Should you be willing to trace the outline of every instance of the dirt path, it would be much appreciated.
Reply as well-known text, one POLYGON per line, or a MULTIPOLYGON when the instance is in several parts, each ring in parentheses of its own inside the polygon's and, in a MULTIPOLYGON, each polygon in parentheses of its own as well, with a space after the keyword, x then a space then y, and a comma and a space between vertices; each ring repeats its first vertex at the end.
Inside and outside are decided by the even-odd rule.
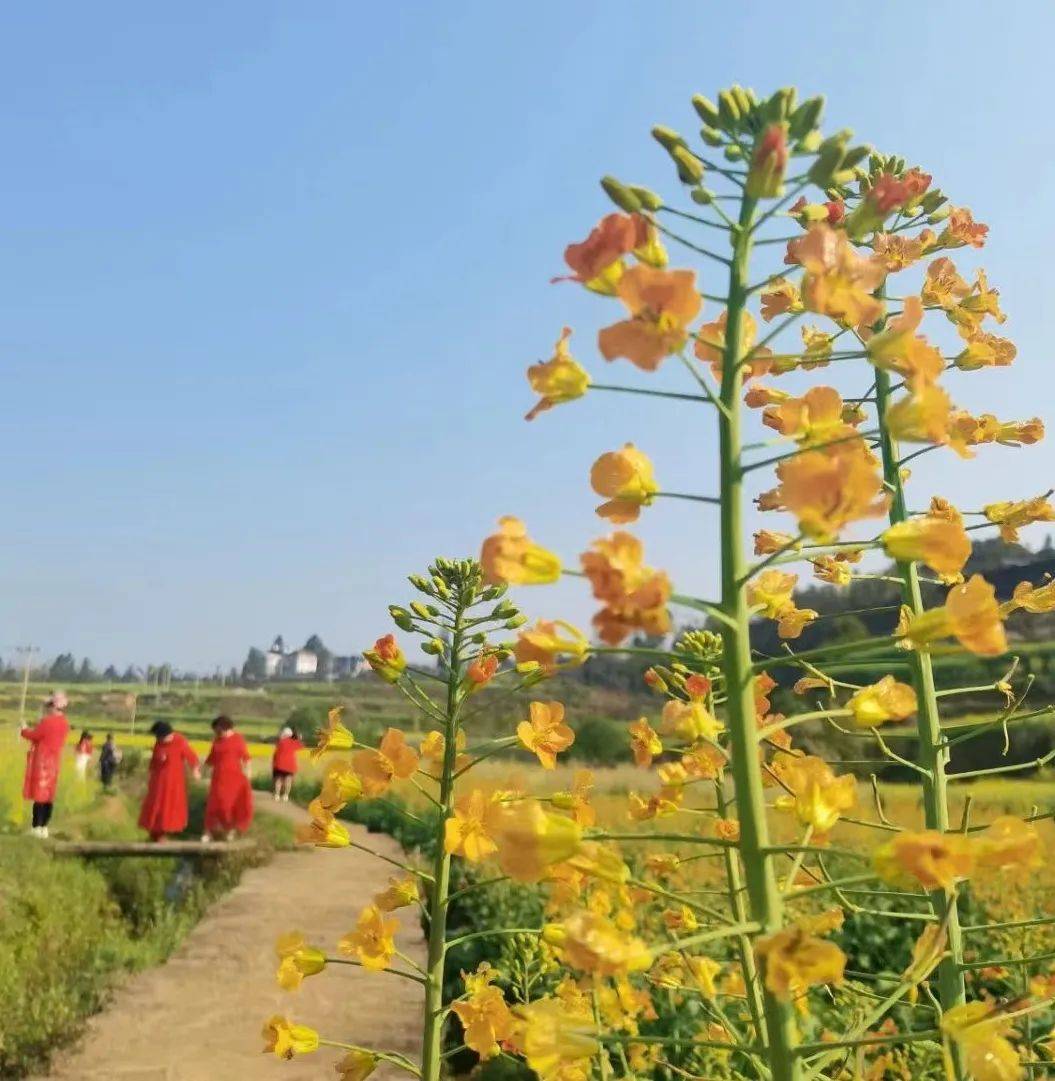
MULTIPOLYGON (((216 903, 165 964, 134 976, 118 990, 108 1009, 90 1021, 81 1047, 60 1060, 48 1077, 56 1081, 301 1081, 336 1076, 330 1071, 341 1053, 328 1049, 287 1063, 261 1053, 261 1024, 276 1012, 313 1026, 327 1037, 404 1052, 417 1059, 420 1038, 421 992, 413 982, 342 965, 307 980, 298 992, 283 992, 275 983, 274 941, 281 932, 298 929, 331 952, 338 938, 353 927, 357 913, 387 883, 392 867, 359 850, 305 849, 278 854, 268 865, 248 871, 237 887, 216 903)), ((421 964, 425 955, 416 915, 409 915, 398 947, 421 964)), ((257 794, 259 810, 303 819, 304 811, 257 794)), ((377 852, 398 858, 399 848, 389 837, 361 834, 377 852)))

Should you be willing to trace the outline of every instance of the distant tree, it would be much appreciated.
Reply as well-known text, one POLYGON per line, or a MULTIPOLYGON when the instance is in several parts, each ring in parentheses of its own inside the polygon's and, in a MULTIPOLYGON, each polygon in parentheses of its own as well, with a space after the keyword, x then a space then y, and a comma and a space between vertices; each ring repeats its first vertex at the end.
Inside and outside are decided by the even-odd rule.
POLYGON ((240 679, 238 669, 232 665, 227 674, 226 683, 233 686, 237 685, 240 679))
POLYGON ((119 681, 120 677, 118 672, 115 666, 111 664, 104 670, 102 678, 110 683, 119 681))
POLYGON ((133 665, 129 665, 120 678, 122 683, 136 683, 140 681, 141 677, 140 671, 133 665))
POLYGON ((84 683, 93 682, 99 678, 88 657, 84 657, 79 668, 77 675, 77 681, 84 683))
POLYGON ((267 665, 265 652, 255 647, 251 647, 248 652, 247 657, 242 667, 241 677, 244 682, 263 682, 267 677, 267 665))
POLYGON ((48 670, 48 679, 53 682, 71 682, 77 680, 78 670, 73 654, 64 653, 57 656, 48 670))

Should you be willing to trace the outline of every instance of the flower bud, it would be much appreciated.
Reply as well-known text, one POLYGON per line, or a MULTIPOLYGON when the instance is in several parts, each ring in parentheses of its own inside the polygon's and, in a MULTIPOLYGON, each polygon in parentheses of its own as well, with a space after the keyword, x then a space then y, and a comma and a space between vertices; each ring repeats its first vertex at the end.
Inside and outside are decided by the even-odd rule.
POLYGON ((663 125, 656 125, 651 130, 652 137, 671 154, 678 147, 686 147, 685 141, 681 135, 669 128, 663 125))
POLYGON ((733 144, 734 145, 729 145, 724 148, 723 155, 728 161, 737 161, 743 158, 743 150, 739 145, 733 144))
POLYGON ((495 619, 506 619, 518 614, 518 609, 510 600, 504 599, 501 603, 496 606, 492 612, 490 618, 495 619))
POLYGON ((528 620, 526 616, 521 613, 517 615, 505 622, 504 628, 512 630, 524 625, 528 620))
POLYGON ((780 195, 783 189, 783 181, 788 159, 788 152, 786 138, 786 125, 782 122, 774 122, 767 126, 756 141, 746 182, 746 191, 749 196, 755 198, 771 198, 780 195))
POLYGON ((567 941, 567 933, 565 929, 561 924, 553 923, 548 923, 543 926, 541 937, 546 944, 559 948, 567 941))
POLYGON ((691 200, 699 205, 710 205, 714 199, 714 193, 702 187, 699 187, 692 190, 690 193, 691 200))
POLYGON ((428 655, 438 656, 443 654, 445 647, 444 642, 440 639, 435 637, 421 643, 421 650, 428 655))
POLYGON ((949 217, 952 209, 950 205, 946 204, 928 216, 927 221, 930 224, 934 224, 944 220, 949 217))
POLYGON ((422 576, 417 574, 413 574, 408 577, 409 582, 417 589, 422 592, 429 594, 433 592, 431 584, 422 576))
POLYGON ((471 636, 470 641, 476 644, 483 644, 486 640, 486 632, 477 632, 471 636))
POLYGON ((621 209, 630 214, 639 212, 642 208, 641 200, 628 188, 612 176, 604 176, 600 182, 603 189, 613 203, 621 209))
POLYGON ((712 128, 716 127, 719 122, 719 112, 718 107, 707 98, 701 94, 695 94, 690 101, 702 122, 712 128))
POLYGON ((808 173, 808 179, 813 183, 822 188, 826 188, 830 186, 834 174, 839 168, 843 159, 850 134, 844 130, 825 140, 820 147, 816 158, 808 173))
POLYGON ((727 131, 733 131, 738 127, 742 119, 739 106, 731 91, 726 90, 719 92, 718 105, 719 121, 723 129, 727 131))
POLYGON ((798 140, 795 146, 795 151, 803 153, 815 153, 821 145, 823 140, 822 134, 818 129, 814 129, 798 140))
POLYGON ((872 153, 872 149, 867 145, 859 145, 848 150, 844 156, 841 164, 841 168, 846 169, 850 169, 860 163, 872 153))
POLYGON ((824 106, 824 98, 819 96, 806 100, 794 110, 789 123, 789 134, 794 139, 803 139, 818 126, 824 106))
POLYGON ((723 139, 721 132, 714 128, 705 127, 700 130, 701 139, 708 145, 712 147, 718 147, 722 145, 723 139))
POLYGON ((408 631, 414 631, 414 625, 410 613, 404 608, 392 604, 389 608, 389 612, 394 622, 401 630, 408 631))
POLYGON ((676 146, 671 150, 670 154, 676 165, 679 178, 684 184, 697 184, 703 179, 704 169, 702 162, 685 146, 676 146))
POLYGON ((424 619, 430 617, 430 610, 435 611, 432 607, 419 601, 412 601, 410 604, 411 610, 420 618, 424 619))
POLYGON ((651 212, 656 212, 663 208, 664 203, 661 197, 657 194, 649 189, 636 185, 630 185, 630 190, 639 200, 644 209, 651 212))

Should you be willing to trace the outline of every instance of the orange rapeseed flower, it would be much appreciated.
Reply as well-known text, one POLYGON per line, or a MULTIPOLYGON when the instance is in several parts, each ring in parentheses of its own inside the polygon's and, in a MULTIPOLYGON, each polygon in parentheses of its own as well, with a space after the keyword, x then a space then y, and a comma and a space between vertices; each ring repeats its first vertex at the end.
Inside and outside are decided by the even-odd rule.
POLYGON ((623 356, 643 370, 654 371, 666 356, 681 349, 687 340, 687 327, 700 311, 702 300, 696 289, 695 271, 689 270, 664 270, 638 265, 625 272, 619 282, 616 293, 630 312, 630 318, 600 330, 598 348, 607 361, 623 356))

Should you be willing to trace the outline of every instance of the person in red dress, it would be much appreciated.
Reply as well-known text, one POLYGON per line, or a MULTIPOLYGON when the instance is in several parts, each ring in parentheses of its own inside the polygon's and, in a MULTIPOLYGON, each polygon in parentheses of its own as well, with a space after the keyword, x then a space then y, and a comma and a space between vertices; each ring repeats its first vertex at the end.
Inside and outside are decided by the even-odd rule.
POLYGON ((63 691, 55 691, 45 702, 45 714, 35 726, 22 726, 20 735, 30 743, 27 759, 23 789, 23 798, 32 801, 32 834, 46 839, 54 803, 63 748, 69 732, 69 725, 65 715, 68 699, 63 691))
POLYGON ((276 744, 272 760, 273 800, 289 801, 293 780, 298 768, 297 753, 305 747, 300 740, 295 729, 286 725, 281 731, 276 744))
POLYGON ((250 756, 244 737, 234 730, 234 722, 222 714, 211 723, 215 737, 205 764, 211 768, 211 781, 205 809, 203 841, 215 836, 231 836, 236 832, 245 832, 251 823, 253 815, 252 793, 249 777, 250 756))
POLYGON ((188 816, 186 768, 190 768, 194 777, 200 777, 199 759, 184 736, 174 731, 167 722, 157 721, 149 730, 156 740, 149 767, 148 787, 138 820, 139 826, 147 831, 152 841, 162 841, 165 835, 182 832, 187 826, 188 816))

